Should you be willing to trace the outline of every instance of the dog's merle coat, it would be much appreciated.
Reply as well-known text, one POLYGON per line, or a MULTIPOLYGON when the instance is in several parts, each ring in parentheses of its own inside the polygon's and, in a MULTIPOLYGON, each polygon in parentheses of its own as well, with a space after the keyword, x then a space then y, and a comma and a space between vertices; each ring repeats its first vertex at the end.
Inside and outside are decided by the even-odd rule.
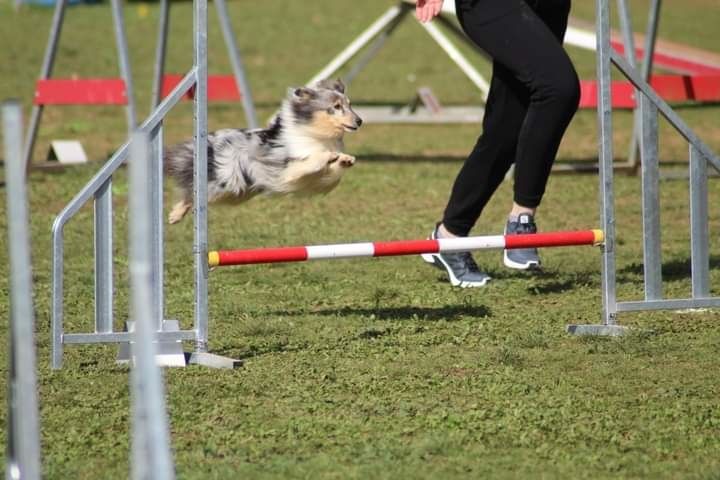
MULTIPOLYGON (((243 202, 259 194, 308 194, 329 192, 338 184, 346 167, 354 165, 354 157, 342 153, 344 132, 356 130, 363 122, 352 109, 344 91, 344 85, 339 81, 322 81, 311 88, 290 89, 279 113, 267 129, 223 129, 208 134, 208 201, 227 199, 243 202)), ((189 140, 166 150, 164 157, 166 171, 176 182, 182 197, 172 210, 169 220, 172 224, 180 220, 192 205, 194 141, 189 140)))

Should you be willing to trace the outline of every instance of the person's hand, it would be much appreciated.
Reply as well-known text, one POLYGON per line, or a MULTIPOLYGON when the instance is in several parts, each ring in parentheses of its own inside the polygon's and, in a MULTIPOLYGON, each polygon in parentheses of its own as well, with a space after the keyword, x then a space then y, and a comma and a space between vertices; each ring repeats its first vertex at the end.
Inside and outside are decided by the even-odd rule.
POLYGON ((440 13, 443 4, 443 0, 416 0, 416 17, 420 22, 425 23, 429 21, 440 13))

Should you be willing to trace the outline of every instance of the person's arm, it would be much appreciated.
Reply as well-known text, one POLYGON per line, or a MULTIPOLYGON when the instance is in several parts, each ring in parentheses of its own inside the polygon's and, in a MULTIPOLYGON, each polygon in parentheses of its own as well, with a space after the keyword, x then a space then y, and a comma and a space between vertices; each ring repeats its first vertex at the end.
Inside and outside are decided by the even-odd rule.
POLYGON ((443 0, 416 0, 416 17, 420 22, 424 23, 429 21, 440 13, 443 4, 443 0))

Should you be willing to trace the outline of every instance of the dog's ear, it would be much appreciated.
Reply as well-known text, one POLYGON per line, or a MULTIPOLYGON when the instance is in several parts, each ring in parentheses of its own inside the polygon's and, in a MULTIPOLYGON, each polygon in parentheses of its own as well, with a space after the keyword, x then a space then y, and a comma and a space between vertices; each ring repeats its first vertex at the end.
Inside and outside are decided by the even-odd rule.
POLYGON ((322 80, 317 83, 317 87, 332 90, 344 94, 346 89, 345 85, 340 78, 332 80, 333 79, 326 79, 322 80))
POLYGON ((314 89, 306 87, 301 87, 297 88, 291 89, 293 98, 298 100, 305 101, 313 99, 317 97, 317 93, 314 89))
POLYGON ((333 83, 333 87, 331 88, 342 94, 344 94, 346 90, 346 86, 340 78, 337 78, 333 83))

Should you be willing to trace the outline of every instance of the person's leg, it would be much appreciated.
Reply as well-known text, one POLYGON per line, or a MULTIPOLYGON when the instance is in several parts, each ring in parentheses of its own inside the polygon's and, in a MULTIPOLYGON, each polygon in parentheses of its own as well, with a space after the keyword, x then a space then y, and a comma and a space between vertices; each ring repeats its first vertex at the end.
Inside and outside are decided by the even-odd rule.
MULTIPOLYGON (((573 66, 562 46, 570 10, 570 0, 536 0, 534 10, 542 25, 530 20, 538 30, 548 32, 555 38, 554 48, 538 49, 538 53, 546 54, 528 66, 538 74, 538 79, 534 81, 535 88, 531 85, 530 105, 518 139, 518 148, 515 161, 516 165, 514 179, 514 206, 523 208, 513 210, 520 214, 524 210, 533 212, 541 202, 552 166, 564 134, 578 107, 580 92, 578 78, 573 66)), ((553 42, 547 40, 548 48, 553 42)))
POLYGON ((443 217, 441 231, 448 236, 467 236, 487 203, 502 181, 515 159, 518 137, 528 108, 529 94, 524 85, 516 79, 512 72, 501 64, 494 62, 490 89, 485 109, 482 134, 457 175, 443 217))
MULTIPOLYGON (((560 40, 564 31, 569 4, 568 0, 549 0, 556 4, 568 5, 566 9, 539 9, 544 16, 547 11, 553 12, 549 21, 550 27, 525 3, 505 16, 490 22, 478 21, 473 9, 459 10, 461 25, 472 40, 492 56, 496 66, 501 66, 509 76, 502 84, 505 95, 490 97, 483 135, 458 175, 442 223, 451 234, 467 235, 513 160, 516 164, 515 204, 532 211, 539 204, 561 138, 576 109, 579 98, 579 85, 573 66, 563 49, 560 40)), ((494 74, 493 85, 499 85, 494 74)))

